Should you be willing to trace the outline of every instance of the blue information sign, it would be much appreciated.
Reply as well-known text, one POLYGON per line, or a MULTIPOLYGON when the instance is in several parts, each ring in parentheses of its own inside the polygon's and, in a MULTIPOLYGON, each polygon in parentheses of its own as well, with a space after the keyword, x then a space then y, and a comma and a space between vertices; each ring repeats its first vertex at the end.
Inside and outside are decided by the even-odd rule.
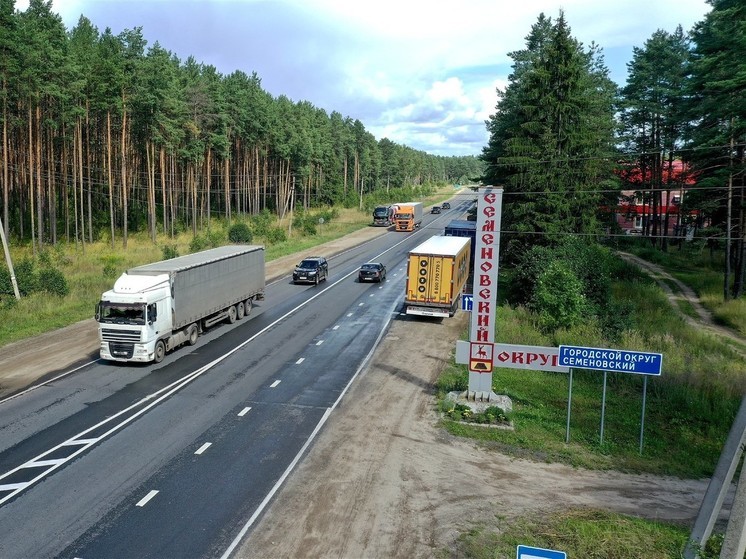
POLYGON ((561 551, 552 550, 521 545, 517 545, 517 559, 566 559, 566 553, 561 551))
POLYGON ((472 311, 473 303, 473 294, 462 294, 461 299, 461 310, 468 311, 472 311))
POLYGON ((648 375, 661 375, 662 354, 611 349, 580 347, 559 345, 558 365, 575 368, 648 375))

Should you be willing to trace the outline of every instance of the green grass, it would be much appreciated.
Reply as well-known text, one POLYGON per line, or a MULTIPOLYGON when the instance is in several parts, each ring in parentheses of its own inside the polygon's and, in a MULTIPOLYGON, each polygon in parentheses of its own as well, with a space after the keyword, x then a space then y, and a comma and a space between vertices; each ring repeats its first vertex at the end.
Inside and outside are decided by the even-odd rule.
POLYGON ((472 559, 490 559, 515 557, 517 546, 521 545, 563 551, 571 558, 594 559, 679 559, 688 537, 687 531, 681 527, 601 511, 584 509, 528 515, 516 519, 496 518, 491 522, 475 526, 460 536, 452 550, 442 550, 440 557, 462 557, 472 559))
MULTIPOLYGON (((532 345, 555 346, 562 344, 656 352, 663 354, 663 375, 648 379, 643 453, 639 454, 639 444, 643 381, 642 376, 608 373, 603 445, 600 440, 600 427, 603 387, 603 372, 574 371, 569 445, 565 443, 569 378, 564 374, 497 368, 492 378, 495 393, 508 395, 513 401, 513 431, 495 430, 444 420, 443 425, 451 433, 481 441, 485 445, 511 454, 590 468, 675 475, 685 478, 697 478, 711 475, 746 386, 744 359, 727 342, 689 325, 672 311, 664 292, 650 280, 641 281, 617 282, 613 287, 616 300, 626 300, 633 308, 635 327, 623 333, 619 341, 611 344, 593 324, 549 336, 541 334, 536 327, 535 318, 524 308, 499 307, 497 329, 499 342, 532 345)), ((437 387, 441 395, 449 391, 465 389, 468 377, 465 365, 451 364, 443 373, 437 387)))
POLYGON ((723 257, 721 253, 717 253, 713 256, 699 245, 684 244, 681 250, 676 247, 671 247, 667 253, 649 247, 647 243, 623 247, 629 252, 662 266, 673 276, 687 285, 695 291, 704 307, 710 311, 716 321, 746 336, 746 300, 743 298, 725 301, 723 295, 723 257))

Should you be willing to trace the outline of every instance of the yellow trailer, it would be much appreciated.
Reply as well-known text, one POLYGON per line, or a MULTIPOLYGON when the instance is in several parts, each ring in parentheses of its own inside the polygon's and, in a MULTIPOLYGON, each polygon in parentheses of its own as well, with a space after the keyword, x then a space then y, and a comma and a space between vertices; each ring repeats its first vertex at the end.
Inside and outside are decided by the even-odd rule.
POLYGON ((446 317, 455 315, 461 294, 470 274, 469 266, 471 242, 468 237, 434 236, 410 251, 408 261, 405 300, 406 314, 423 316, 446 317))

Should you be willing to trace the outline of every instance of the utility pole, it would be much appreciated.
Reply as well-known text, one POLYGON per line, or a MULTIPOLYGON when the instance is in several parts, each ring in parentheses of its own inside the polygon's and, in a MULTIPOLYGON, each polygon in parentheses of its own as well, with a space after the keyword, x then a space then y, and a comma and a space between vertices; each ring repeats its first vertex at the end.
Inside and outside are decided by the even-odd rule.
POLYGON ((20 301, 20 295, 14 270, 6 239, 4 230, 4 226, 0 218, 0 239, 2 243, 6 260, 8 267, 11 281, 16 299, 20 301))

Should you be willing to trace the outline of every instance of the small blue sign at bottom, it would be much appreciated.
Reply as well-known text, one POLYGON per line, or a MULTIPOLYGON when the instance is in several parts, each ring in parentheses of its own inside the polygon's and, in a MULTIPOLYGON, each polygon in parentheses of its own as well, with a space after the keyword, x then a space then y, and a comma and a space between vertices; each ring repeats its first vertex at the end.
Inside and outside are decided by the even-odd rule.
POLYGON ((517 559, 566 559, 567 557, 565 552, 540 548, 518 545, 517 548, 517 559))

